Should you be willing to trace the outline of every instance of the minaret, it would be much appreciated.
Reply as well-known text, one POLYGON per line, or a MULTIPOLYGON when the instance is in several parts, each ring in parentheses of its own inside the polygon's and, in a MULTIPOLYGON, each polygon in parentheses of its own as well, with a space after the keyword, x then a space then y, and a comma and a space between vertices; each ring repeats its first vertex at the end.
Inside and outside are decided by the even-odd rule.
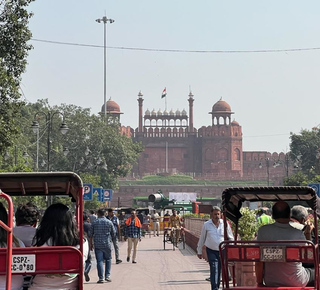
POLYGON ((138 96, 140 98, 136 99, 138 100, 139 106, 139 123, 138 132, 141 133, 143 132, 143 104, 144 99, 142 98, 143 96, 142 92, 140 90, 138 96))
POLYGON ((194 100, 193 96, 194 96, 190 90, 189 96, 189 100, 188 98, 189 104, 189 132, 193 132, 194 131, 193 122, 193 104, 194 100))

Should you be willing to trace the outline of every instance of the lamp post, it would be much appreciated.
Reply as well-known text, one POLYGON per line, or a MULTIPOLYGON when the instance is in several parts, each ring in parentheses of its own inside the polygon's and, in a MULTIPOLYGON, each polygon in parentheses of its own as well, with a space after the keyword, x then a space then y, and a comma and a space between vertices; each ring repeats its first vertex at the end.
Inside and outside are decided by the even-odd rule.
POLYGON ((106 101, 107 89, 107 85, 106 81, 107 75, 107 71, 106 60, 107 50, 106 41, 107 43, 106 26, 107 22, 113 23, 114 21, 113 19, 109 19, 105 16, 101 17, 103 18, 96 19, 96 22, 105 24, 104 25, 104 117, 106 122, 107 120, 106 101))
MULTIPOLYGON (((267 158, 265 158, 267 171, 267 186, 269 186, 270 180, 270 170, 269 172, 270 166, 270 160, 267 156, 267 158)), ((264 167, 262 166, 262 162, 259 163, 259 168, 260 168, 264 167)))
POLYGON ((41 114, 45 116, 47 133, 47 171, 50 171, 50 158, 51 146, 51 142, 50 138, 52 130, 52 125, 53 117, 56 115, 61 115, 63 116, 63 120, 60 126, 60 130, 62 134, 66 134, 69 129, 64 120, 64 116, 61 112, 57 111, 50 112, 50 111, 46 113, 47 112, 39 111, 41 112, 37 112, 34 116, 34 120, 31 127, 33 130, 33 132, 37 134, 37 143, 36 164, 36 168, 38 169, 39 146, 39 123, 36 119, 37 116, 41 114))
MULTIPOLYGON (((18 162, 18 149, 16 145, 14 147, 14 165, 17 166, 18 162)), ((25 165, 29 164, 28 163, 28 160, 29 156, 28 152, 26 150, 22 152, 22 156, 25 161, 25 165)), ((7 150, 2 158, 6 161, 8 161, 10 157, 11 157, 9 152, 7 150)))

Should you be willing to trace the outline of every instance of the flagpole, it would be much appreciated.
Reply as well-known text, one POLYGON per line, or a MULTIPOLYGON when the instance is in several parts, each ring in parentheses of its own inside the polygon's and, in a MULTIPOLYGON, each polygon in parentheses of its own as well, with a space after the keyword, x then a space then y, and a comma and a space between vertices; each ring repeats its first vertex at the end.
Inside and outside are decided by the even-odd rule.
POLYGON ((167 174, 168 172, 168 143, 166 140, 166 144, 164 145, 166 145, 165 150, 166 151, 165 154, 166 154, 165 159, 165 169, 167 174))
POLYGON ((165 110, 167 110, 167 94, 165 97, 165 110))

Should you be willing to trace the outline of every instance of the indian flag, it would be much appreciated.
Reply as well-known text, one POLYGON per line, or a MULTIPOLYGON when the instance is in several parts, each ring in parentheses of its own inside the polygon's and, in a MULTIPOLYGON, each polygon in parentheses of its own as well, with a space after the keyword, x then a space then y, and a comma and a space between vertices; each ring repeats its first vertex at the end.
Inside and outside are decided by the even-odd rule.
POLYGON ((166 94, 166 88, 164 88, 162 94, 161 98, 167 97, 166 96, 167 92, 166 94))

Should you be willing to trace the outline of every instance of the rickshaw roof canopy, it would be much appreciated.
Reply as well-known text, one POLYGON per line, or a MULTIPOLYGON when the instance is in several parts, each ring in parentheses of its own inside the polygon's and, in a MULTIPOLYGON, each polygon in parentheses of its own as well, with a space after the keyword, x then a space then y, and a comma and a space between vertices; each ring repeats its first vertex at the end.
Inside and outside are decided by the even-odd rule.
POLYGON ((83 186, 81 178, 75 173, 71 172, 12 172, 8 173, 0 173, 0 190, 5 193, 11 196, 38 196, 63 195, 71 197, 73 201, 77 201, 79 194, 79 189, 83 186))
POLYGON ((242 206, 243 202, 247 201, 251 202, 268 201, 274 202, 281 201, 299 201, 306 202, 312 210, 316 211, 317 207, 317 196, 313 188, 307 186, 303 187, 297 186, 285 186, 283 187, 252 187, 230 188, 225 189, 222 194, 222 203, 223 211, 227 218, 231 220, 236 223, 241 216, 240 209, 242 206))

